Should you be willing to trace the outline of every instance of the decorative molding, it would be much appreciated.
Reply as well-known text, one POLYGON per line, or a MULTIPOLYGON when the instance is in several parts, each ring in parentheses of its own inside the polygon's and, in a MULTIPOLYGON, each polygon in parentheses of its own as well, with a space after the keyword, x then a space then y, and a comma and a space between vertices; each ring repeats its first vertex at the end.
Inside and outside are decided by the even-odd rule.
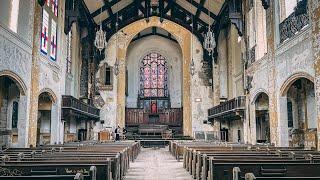
POLYGON ((42 88, 44 89, 40 90, 38 96, 39 96, 43 93, 48 93, 52 102, 55 103, 56 103, 58 99, 56 95, 52 89, 48 88, 42 88))
POLYGON ((314 83, 315 82, 315 78, 309 74, 305 72, 299 72, 292 74, 290 77, 285 80, 283 85, 281 86, 280 91, 280 96, 286 96, 286 94, 288 90, 291 86, 296 80, 301 78, 305 78, 309 80, 314 83))

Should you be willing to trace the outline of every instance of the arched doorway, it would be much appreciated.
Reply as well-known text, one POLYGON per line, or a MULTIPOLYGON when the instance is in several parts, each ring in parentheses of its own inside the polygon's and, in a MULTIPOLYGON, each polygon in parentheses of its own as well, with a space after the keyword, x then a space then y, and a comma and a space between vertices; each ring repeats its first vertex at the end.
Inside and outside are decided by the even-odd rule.
POLYGON ((316 147, 316 133, 317 129, 316 110, 315 98, 314 83, 306 78, 298 78, 289 86, 286 93, 287 101, 287 117, 289 137, 289 146, 296 147, 303 147, 308 149, 316 147))
POLYGON ((50 144, 51 140, 51 122, 53 99, 51 95, 47 92, 43 92, 39 95, 38 106, 38 112, 37 131, 37 146, 41 145, 45 145, 50 144))
POLYGON ((270 131, 269 112, 269 98, 267 94, 265 93, 260 93, 257 97, 255 103, 255 108, 256 128, 256 142, 259 143, 270 143, 270 131))
POLYGON ((18 82, 16 82, 14 78, 4 75, 6 76, 0 76, 0 132, 1 130, 0 143, 1 145, 10 146, 14 145, 13 146, 18 144, 18 137, 19 139, 18 133, 21 122, 19 120, 19 116, 21 115, 19 112, 20 97, 25 94, 25 93, 22 88, 18 82))
POLYGON ((168 127, 178 134, 182 134, 183 124, 182 101, 182 55, 180 46, 174 38, 165 38, 165 35, 169 35, 170 33, 163 29, 158 27, 150 27, 140 32, 129 45, 126 57, 126 80, 126 121, 125 123, 127 127, 135 127, 143 125, 147 125, 146 128, 152 125, 163 125, 168 127), (152 34, 155 31, 163 36, 152 34), (150 31, 151 35, 145 36, 150 31), (138 38, 142 36, 144 38, 138 38))

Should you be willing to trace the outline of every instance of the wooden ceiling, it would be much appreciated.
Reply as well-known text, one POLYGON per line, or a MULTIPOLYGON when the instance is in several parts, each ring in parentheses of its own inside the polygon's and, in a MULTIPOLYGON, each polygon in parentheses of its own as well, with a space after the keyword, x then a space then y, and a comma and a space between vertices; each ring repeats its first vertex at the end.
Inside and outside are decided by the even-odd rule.
MULTIPOLYGON (((200 42, 203 42, 205 33, 206 33, 209 23, 215 34, 216 40, 219 36, 219 32, 225 21, 226 17, 230 17, 228 14, 230 7, 237 6, 241 0, 79 0, 79 14, 77 17, 79 23, 88 28, 89 34, 89 39, 94 37, 95 32, 102 23, 103 28, 107 33, 107 40, 120 29, 138 20, 145 19, 147 22, 151 16, 158 16, 162 20, 166 19, 174 22, 184 27, 190 31, 198 38, 200 42)), ((204 51, 203 57, 205 61, 212 62, 212 58, 206 50, 204 51)), ((66 23, 67 25, 65 31, 66 33, 70 28, 70 24, 76 19, 70 19, 74 16, 71 15, 66 23)), ((215 49, 213 55, 213 56, 217 57, 217 49, 215 49)), ((168 35, 167 39, 176 40, 170 35, 168 35)), ((160 34, 156 30, 156 35, 160 34)), ((145 37, 141 35, 141 36, 137 38, 145 37)))
MULTIPOLYGON (((163 4, 163 10, 166 10, 165 14, 171 15, 172 7, 180 9, 187 12, 191 14, 196 18, 198 18, 202 21, 208 24, 212 24, 217 16, 220 12, 222 7, 226 0, 84 0, 86 6, 91 16, 96 24, 101 24, 99 23, 104 22, 109 19, 116 14, 119 13, 118 15, 121 19, 122 12, 125 10, 129 10, 133 7, 138 7, 138 15, 141 15, 145 13, 145 8, 148 7, 152 8, 153 7, 158 7, 163 4), (208 16, 210 11, 210 17, 208 16)), ((159 12, 160 7, 157 11, 159 12)))

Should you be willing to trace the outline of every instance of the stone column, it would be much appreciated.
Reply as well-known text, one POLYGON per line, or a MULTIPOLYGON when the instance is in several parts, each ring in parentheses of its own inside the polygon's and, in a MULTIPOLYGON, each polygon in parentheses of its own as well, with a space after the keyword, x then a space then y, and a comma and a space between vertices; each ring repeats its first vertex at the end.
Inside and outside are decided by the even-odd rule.
POLYGON ((241 115, 241 122, 243 122, 243 141, 244 143, 248 143, 250 140, 250 130, 249 123, 249 119, 244 116, 246 115, 241 115))
POLYGON ((317 148, 319 151, 320 143, 320 93, 320 42, 319 44, 320 36, 320 1, 318 0, 311 0, 313 1, 308 1, 309 11, 310 20, 312 28, 312 34, 311 34, 313 50, 314 57, 315 81, 315 95, 316 99, 317 123, 317 148))
MULTIPOLYGON (((290 146, 289 145, 289 141, 288 126, 287 107, 287 97, 285 96, 281 97, 279 97, 278 108, 278 117, 279 121, 278 126, 278 132, 276 133, 278 138, 278 141, 277 146, 286 147, 290 146)), ((272 140, 272 135, 271 138, 272 140)))
POLYGON ((34 26, 33 35, 33 39, 32 62, 31 77, 30 98, 30 109, 29 118, 28 139, 28 145, 31 146, 31 145, 35 147, 36 146, 37 134, 37 118, 38 112, 39 80, 39 71, 40 71, 38 62, 40 58, 40 40, 39 42, 40 37, 41 27, 42 9, 40 5, 39 6, 38 1, 34 1, 34 17, 33 28, 34 26))
POLYGON ((61 121, 59 117, 59 109, 58 102, 54 102, 52 103, 51 112, 51 122, 50 133, 51 135, 50 144, 58 144, 59 142, 59 131, 60 121, 61 121))
POLYGON ((278 126, 277 105, 277 96, 276 83, 276 79, 275 58, 276 36, 276 31, 277 27, 276 22, 276 7, 277 9, 276 3, 278 3, 278 1, 270 1, 270 6, 267 10, 266 12, 267 22, 266 24, 267 28, 267 38, 268 50, 267 54, 268 58, 268 65, 269 74, 268 72, 269 78, 268 76, 269 82, 268 86, 269 98, 269 104, 270 126, 270 137, 271 143, 278 145, 278 135, 279 135, 277 130, 278 126))
POLYGON ((28 123, 27 119, 24 119, 27 117, 28 109, 23 107, 27 107, 28 100, 27 96, 23 95, 25 96, 20 96, 19 103, 18 116, 19 114, 18 121, 18 142, 19 146, 27 147, 28 141, 27 136, 28 138, 27 132, 28 132, 27 128, 29 123, 28 123))
POLYGON ((126 49, 123 47, 120 48, 118 45, 118 51, 117 49, 118 54, 116 56, 119 62, 119 73, 117 77, 117 117, 116 115, 117 123, 121 126, 119 127, 124 127, 125 125, 125 102, 126 94, 125 96, 126 76, 126 70, 125 63, 126 53, 126 49))
POLYGON ((249 108, 248 111, 249 111, 248 113, 250 117, 246 119, 249 121, 250 125, 249 129, 250 133, 249 138, 249 143, 256 144, 256 118, 255 107, 255 103, 250 101, 252 100, 250 99, 249 103, 248 101, 248 106, 245 106, 249 108))

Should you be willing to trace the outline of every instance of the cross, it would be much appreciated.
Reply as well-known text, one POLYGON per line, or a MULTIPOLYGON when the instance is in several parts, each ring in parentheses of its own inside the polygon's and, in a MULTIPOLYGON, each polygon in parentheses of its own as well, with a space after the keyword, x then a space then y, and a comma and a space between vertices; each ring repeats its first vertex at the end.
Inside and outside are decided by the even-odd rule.
POLYGON ((41 37, 45 40, 44 41, 43 43, 45 44, 43 44, 46 49, 46 41, 48 40, 47 33, 47 29, 48 28, 44 27, 44 31, 45 32, 41 33, 41 37))

